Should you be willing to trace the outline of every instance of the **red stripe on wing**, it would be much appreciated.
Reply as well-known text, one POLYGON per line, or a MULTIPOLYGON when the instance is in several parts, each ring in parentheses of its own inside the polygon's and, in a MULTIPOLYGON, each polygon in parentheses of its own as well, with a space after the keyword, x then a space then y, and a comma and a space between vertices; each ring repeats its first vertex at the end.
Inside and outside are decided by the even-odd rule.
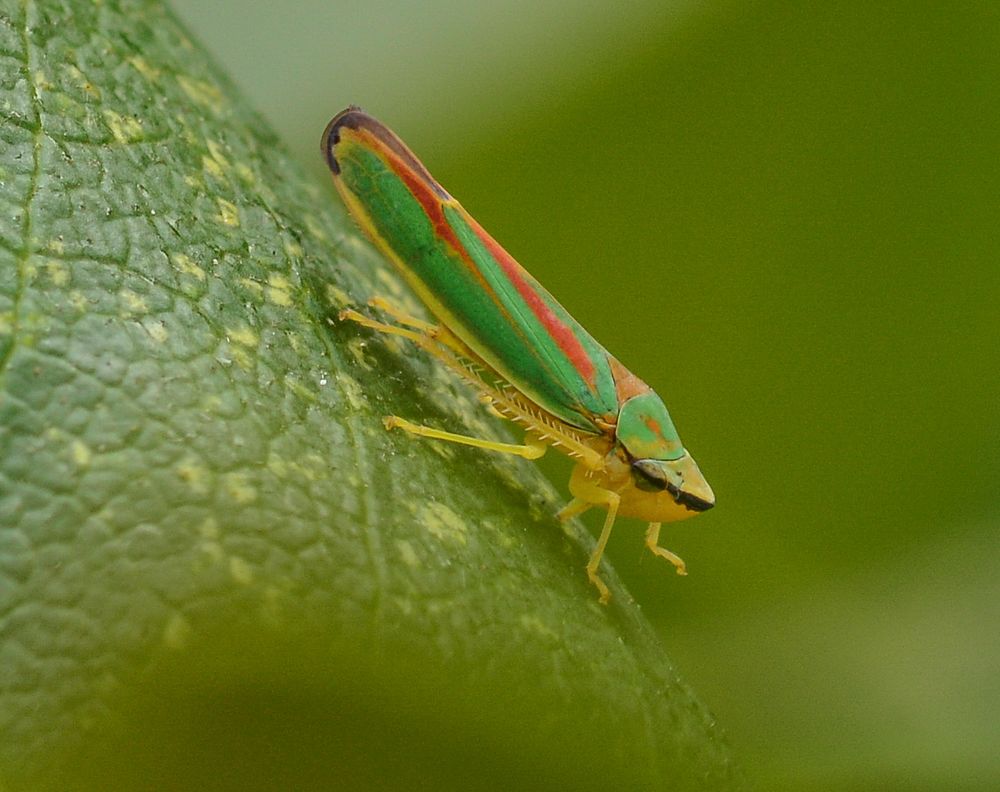
POLYGON ((561 321, 545 300, 524 277, 525 271, 473 218, 469 217, 470 225, 504 271, 534 315, 561 349, 576 370, 594 391, 596 387, 594 363, 571 328, 561 321))
MULTIPOLYGON (((544 299, 524 277, 526 271, 466 212, 467 221, 505 273, 531 311, 556 343, 592 391, 596 390, 596 372, 594 364, 572 329, 559 318, 544 299)), ((366 145, 373 150, 379 150, 386 163, 403 182, 421 205, 439 237, 460 257, 477 277, 482 287, 492 294, 492 290, 459 240, 445 217, 440 193, 444 191, 423 172, 416 171, 394 151, 378 144, 380 140, 366 129, 358 133, 369 138, 366 145)))

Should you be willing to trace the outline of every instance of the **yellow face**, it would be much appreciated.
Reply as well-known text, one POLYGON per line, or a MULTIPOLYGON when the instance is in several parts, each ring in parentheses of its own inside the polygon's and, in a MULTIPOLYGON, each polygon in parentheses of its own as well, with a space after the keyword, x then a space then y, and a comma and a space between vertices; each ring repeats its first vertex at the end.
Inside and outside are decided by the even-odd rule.
POLYGON ((586 471, 581 465, 574 471, 569 487, 575 496, 591 501, 587 496, 595 487, 614 492, 620 497, 618 514, 651 522, 673 522, 689 518, 714 506, 716 497, 693 459, 686 451, 679 459, 670 461, 650 460, 627 461, 621 454, 613 451, 605 457, 605 468, 599 471, 586 471))

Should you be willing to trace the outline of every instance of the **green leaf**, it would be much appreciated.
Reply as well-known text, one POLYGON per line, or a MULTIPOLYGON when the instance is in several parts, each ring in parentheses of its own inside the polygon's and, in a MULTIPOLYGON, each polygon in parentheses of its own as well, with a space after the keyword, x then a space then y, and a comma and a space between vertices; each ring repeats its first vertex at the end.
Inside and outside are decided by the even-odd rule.
POLYGON ((10 2, 0 4, 0 74, 4 122, 0 137, 0 704, 0 788, 187 789, 308 788, 737 788, 742 783, 710 714, 683 685, 641 614, 609 570, 615 601, 601 608, 582 574, 591 539, 576 526, 562 531, 552 516, 562 498, 528 463, 388 434, 379 421, 387 411, 486 437, 502 432, 457 381, 408 347, 335 321, 338 310, 380 292, 409 305, 413 301, 345 219, 330 188, 313 185, 162 5, 137 0, 10 2))

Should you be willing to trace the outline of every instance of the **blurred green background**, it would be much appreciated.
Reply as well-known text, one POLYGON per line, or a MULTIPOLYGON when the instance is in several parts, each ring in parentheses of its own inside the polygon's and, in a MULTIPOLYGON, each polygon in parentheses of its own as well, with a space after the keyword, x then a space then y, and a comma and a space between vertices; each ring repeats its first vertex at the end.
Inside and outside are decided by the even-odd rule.
MULTIPOLYGON (((1000 789, 1000 584, 997 576, 1000 460, 1000 5, 988 4, 732 2, 335 2, 311 0, 275 5, 175 0, 176 9, 319 180, 327 181, 317 149, 325 121, 348 103, 358 103, 399 132, 442 183, 610 349, 661 394, 720 499, 715 512, 665 530, 666 545, 687 559, 691 575, 681 580, 642 550, 640 524, 622 521, 608 553, 686 676, 717 715, 758 787, 766 790, 1000 789)), ((544 463, 561 485, 570 465, 557 458, 544 463)))

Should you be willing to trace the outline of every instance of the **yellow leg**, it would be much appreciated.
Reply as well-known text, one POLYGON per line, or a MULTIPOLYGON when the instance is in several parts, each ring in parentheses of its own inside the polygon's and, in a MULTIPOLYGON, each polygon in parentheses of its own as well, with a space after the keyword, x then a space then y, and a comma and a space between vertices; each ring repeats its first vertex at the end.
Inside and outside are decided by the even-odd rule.
POLYGON ((557 519, 564 522, 583 513, 592 508, 594 504, 575 498, 574 498, 556 514, 557 519))
POLYGON ((607 604, 610 598, 610 591, 606 585, 597 573, 598 568, 613 527, 620 499, 616 493, 605 490, 600 490, 606 497, 605 504, 608 510, 603 527, 596 546, 587 564, 586 569, 589 581, 598 589, 600 604, 607 604))
POLYGON ((541 441, 527 435, 524 444, 503 443, 476 438, 444 431, 412 423, 397 416, 387 416, 382 420, 387 429, 399 428, 413 435, 437 439, 518 456, 528 459, 537 459, 545 453, 547 446, 541 441))
POLYGON ((598 574, 598 569, 613 527, 620 502, 620 496, 616 493, 601 487, 588 477, 578 478, 575 474, 570 486, 575 497, 557 515, 560 520, 567 520, 595 506, 602 506, 608 510, 601 533, 586 567, 588 578, 591 584, 595 586, 599 593, 599 601, 606 605, 611 596, 610 591, 598 574))
POLYGON ((498 374, 496 383, 483 378, 481 372, 496 373, 456 336, 447 329, 410 316, 381 297, 374 297, 370 303, 400 323, 395 325, 366 316, 353 309, 343 309, 339 315, 339 319, 352 321, 372 330, 408 339, 437 359, 459 377, 478 391, 481 402, 497 417, 521 423, 528 432, 524 445, 500 443, 475 439, 418 426, 394 417, 392 426, 421 435, 534 459, 541 457, 547 444, 559 446, 569 454, 585 463, 590 470, 602 467, 602 455, 591 448, 569 427, 546 417, 543 411, 524 401, 519 395, 506 392, 498 374))
POLYGON ((407 338, 443 363, 454 372, 485 394, 491 391, 491 387, 485 382, 469 366, 462 363, 463 359, 475 363, 477 356, 448 330, 409 316, 383 298, 375 297, 370 301, 373 306, 381 309, 405 326, 394 325, 371 318, 353 309, 343 309, 338 315, 341 320, 349 320, 375 331, 407 338))
POLYGON ((400 323, 429 334, 433 334, 438 329, 437 325, 430 323, 412 316, 396 306, 386 298, 376 295, 369 299, 368 306, 379 309, 400 323))
POLYGON ((343 309, 338 316, 341 320, 349 320, 368 328, 389 334, 401 336, 410 340, 425 348, 429 341, 426 335, 415 331, 381 322, 364 315, 353 309, 343 309))
POLYGON ((654 555, 665 559, 675 566, 678 575, 686 575, 686 564, 680 557, 668 550, 658 545, 661 523, 655 522, 649 524, 646 535, 645 544, 654 555))
POLYGON ((474 358, 473 354, 466 345, 445 327, 427 322, 421 319, 411 316, 390 301, 383 297, 377 295, 368 300, 368 305, 385 313, 401 324, 414 329, 431 339, 440 343, 460 355, 470 358, 474 358))

